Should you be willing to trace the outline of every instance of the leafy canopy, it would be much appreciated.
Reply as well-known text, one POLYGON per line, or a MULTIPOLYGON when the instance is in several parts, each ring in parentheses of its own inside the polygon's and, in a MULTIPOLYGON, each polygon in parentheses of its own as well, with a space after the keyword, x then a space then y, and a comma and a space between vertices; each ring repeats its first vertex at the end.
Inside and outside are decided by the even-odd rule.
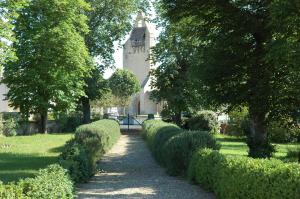
POLYGON ((83 0, 32 0, 23 8, 16 13, 20 16, 15 19, 13 25, 15 26, 14 33, 17 39, 13 46, 16 50, 17 60, 13 61, 6 65, 5 69, 3 82, 10 88, 7 97, 15 108, 20 108, 21 112, 25 114, 46 112, 50 109, 55 111, 60 110, 65 110, 74 106, 79 97, 84 95, 83 88, 85 84, 83 79, 90 71, 89 65, 90 57, 84 41, 83 36, 88 33, 87 18, 83 13, 89 10, 90 6, 83 0))
POLYGON ((120 101, 120 105, 125 106, 129 105, 130 97, 139 92, 141 88, 140 85, 139 81, 135 75, 131 72, 127 70, 123 70, 117 69, 115 73, 110 77, 109 81, 109 85, 111 89, 113 95, 117 97, 120 101))

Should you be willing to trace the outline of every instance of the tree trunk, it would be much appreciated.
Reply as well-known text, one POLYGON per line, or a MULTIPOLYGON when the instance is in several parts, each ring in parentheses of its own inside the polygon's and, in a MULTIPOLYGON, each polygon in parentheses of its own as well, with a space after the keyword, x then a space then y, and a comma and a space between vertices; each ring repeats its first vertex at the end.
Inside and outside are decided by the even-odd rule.
POLYGON ((126 116, 126 107, 124 105, 123 110, 123 116, 126 116))
POLYGON ((83 97, 81 101, 82 101, 82 105, 83 117, 83 123, 86 124, 90 123, 91 117, 91 111, 90 102, 88 98, 84 97, 83 97))
POLYGON ((250 116, 250 135, 249 135, 247 143, 249 147, 249 156, 255 158, 269 158, 271 157, 273 152, 274 152, 274 148, 270 143, 267 135, 266 128, 266 114, 255 111, 252 111, 250 106, 249 110, 250 116))
POLYGON ((46 134, 47 132, 47 124, 48 116, 47 111, 43 111, 45 112, 40 113, 41 118, 40 119, 40 133, 46 134))
POLYGON ((181 111, 177 111, 179 112, 176 112, 173 118, 173 121, 179 126, 183 125, 182 124, 181 113, 181 111))

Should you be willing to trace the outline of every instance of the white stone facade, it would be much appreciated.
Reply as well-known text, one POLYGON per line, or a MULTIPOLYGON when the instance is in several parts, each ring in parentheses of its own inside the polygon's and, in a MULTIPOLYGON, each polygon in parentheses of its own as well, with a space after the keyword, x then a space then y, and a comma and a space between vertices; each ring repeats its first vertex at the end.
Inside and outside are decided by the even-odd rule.
POLYGON ((142 12, 137 17, 134 28, 131 33, 130 37, 127 41, 124 46, 123 57, 123 68, 128 70, 134 73, 138 78, 140 82, 141 86, 141 92, 134 96, 128 109, 128 113, 134 115, 155 114, 159 114, 161 110, 160 105, 156 103, 149 98, 151 90, 150 84, 151 78, 149 77, 149 73, 151 69, 155 68, 155 66, 151 60, 151 48, 155 45, 155 41, 154 28, 151 24, 146 21, 146 18, 142 12))

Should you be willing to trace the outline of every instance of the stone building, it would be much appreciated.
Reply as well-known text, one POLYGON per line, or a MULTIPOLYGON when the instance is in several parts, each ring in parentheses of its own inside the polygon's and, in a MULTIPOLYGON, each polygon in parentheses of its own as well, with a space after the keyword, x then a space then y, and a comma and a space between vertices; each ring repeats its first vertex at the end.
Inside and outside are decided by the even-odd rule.
POLYGON ((151 60, 151 49, 155 44, 155 28, 152 24, 148 23, 146 18, 144 14, 140 13, 137 17, 134 27, 129 38, 124 46, 123 57, 123 68, 128 70, 134 73, 138 78, 140 82, 141 86, 141 92, 134 96, 133 95, 130 105, 128 109, 128 113, 134 115, 155 114, 159 114, 161 110, 161 105, 156 103, 150 99, 150 91, 151 93, 150 83, 151 79, 149 75, 150 70, 155 68, 155 66, 151 60))

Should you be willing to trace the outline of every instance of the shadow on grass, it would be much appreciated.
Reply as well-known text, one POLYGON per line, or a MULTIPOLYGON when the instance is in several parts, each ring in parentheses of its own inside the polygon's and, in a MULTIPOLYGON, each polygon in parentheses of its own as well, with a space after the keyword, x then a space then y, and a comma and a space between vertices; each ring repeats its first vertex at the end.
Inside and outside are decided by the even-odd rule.
POLYGON ((65 145, 61 146, 49 149, 48 151, 52 153, 61 153, 63 151, 64 147, 64 146, 65 145))
POLYGON ((241 138, 231 137, 226 137, 222 138, 218 138, 216 139, 220 142, 242 142, 246 143, 246 138, 242 137, 241 138))
POLYGON ((44 168, 51 164, 53 164, 57 162, 57 157, 46 156, 41 156, 33 154, 25 154, 5 153, 0 153, 0 180, 4 182, 5 183, 13 181, 17 181, 22 178, 31 177, 32 177, 37 173, 39 169, 44 168))

